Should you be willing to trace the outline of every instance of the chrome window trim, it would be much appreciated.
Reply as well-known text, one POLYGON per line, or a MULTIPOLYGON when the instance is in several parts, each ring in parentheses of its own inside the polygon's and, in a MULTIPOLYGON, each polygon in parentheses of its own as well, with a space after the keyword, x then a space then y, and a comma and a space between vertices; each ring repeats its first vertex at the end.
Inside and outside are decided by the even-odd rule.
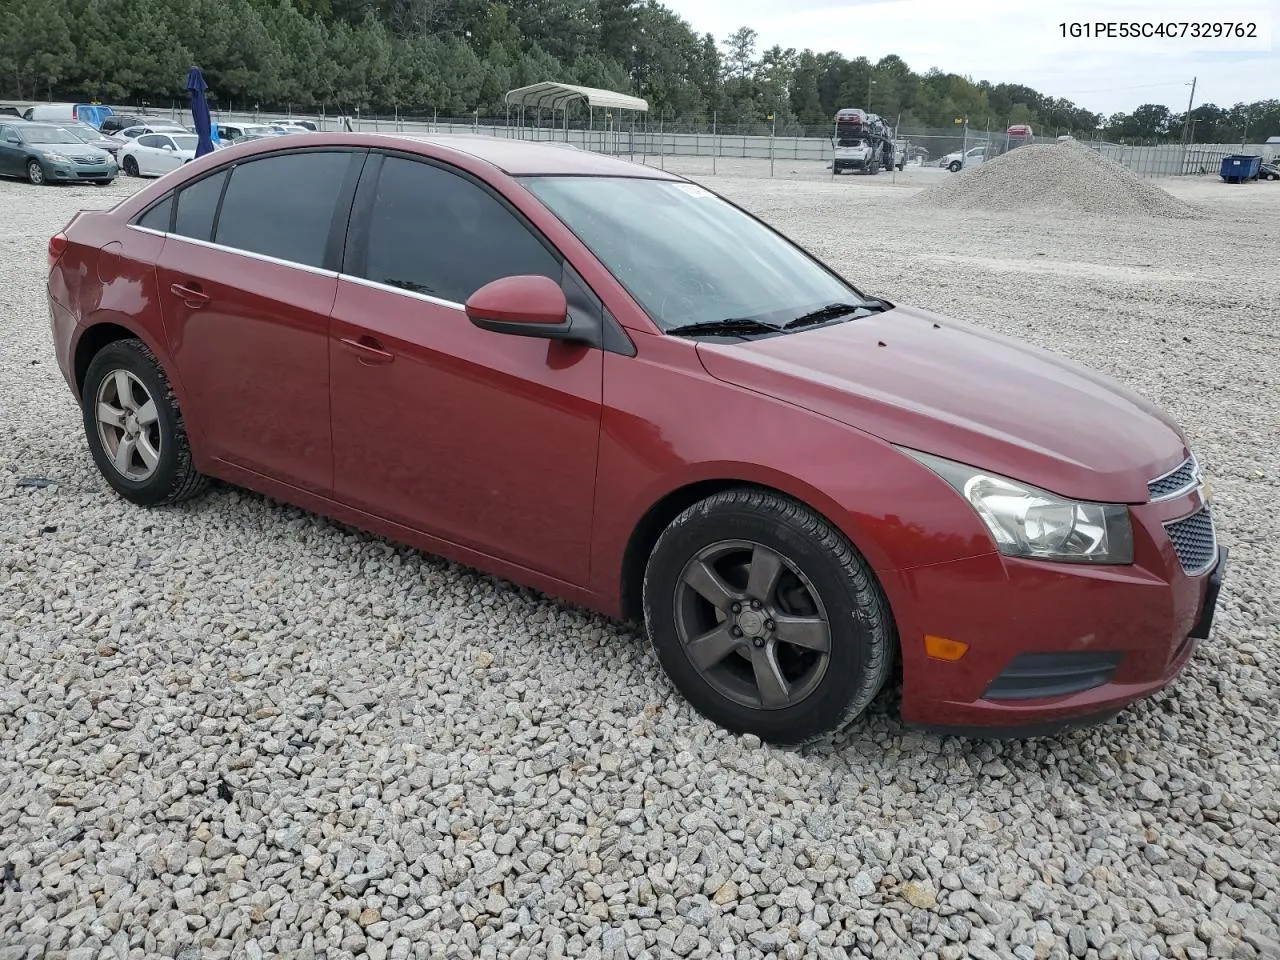
POLYGON ((401 295, 465 313, 465 304, 405 289, 388 284, 345 273, 338 273, 339 278, 364 286, 401 295))
POLYGON ((180 234, 156 230, 129 223, 128 228, 151 234, 157 235, 206 248, 217 250, 280 266, 288 267, 321 276, 336 279, 339 275, 338 271, 329 270, 250 251, 185 236, 180 234))

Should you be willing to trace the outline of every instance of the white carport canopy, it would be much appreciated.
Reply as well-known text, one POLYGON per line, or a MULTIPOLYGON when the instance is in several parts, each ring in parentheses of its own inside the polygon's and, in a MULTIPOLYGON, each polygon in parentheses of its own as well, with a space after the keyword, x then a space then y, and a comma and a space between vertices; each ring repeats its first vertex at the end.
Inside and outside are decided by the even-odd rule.
POLYGON ((598 108, 628 110, 647 113, 648 105, 645 99, 608 90, 547 81, 508 91, 505 96, 507 107, 565 109, 572 101, 585 100, 590 109, 598 108))

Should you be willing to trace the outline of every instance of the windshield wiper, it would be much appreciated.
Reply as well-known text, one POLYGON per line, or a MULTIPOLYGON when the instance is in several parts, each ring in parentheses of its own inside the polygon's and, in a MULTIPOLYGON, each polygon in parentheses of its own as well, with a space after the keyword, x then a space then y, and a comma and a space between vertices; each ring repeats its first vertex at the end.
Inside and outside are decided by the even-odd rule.
POLYGON ((703 321, 667 328, 665 332, 672 335, 723 334, 730 335, 743 335, 779 332, 780 327, 749 318, 727 318, 721 320, 703 321))
POLYGON ((784 324, 782 329, 789 330, 821 323, 861 311, 869 313, 882 312, 889 308, 884 301, 876 300, 870 300, 861 304, 845 303, 834 303, 802 315, 784 324))

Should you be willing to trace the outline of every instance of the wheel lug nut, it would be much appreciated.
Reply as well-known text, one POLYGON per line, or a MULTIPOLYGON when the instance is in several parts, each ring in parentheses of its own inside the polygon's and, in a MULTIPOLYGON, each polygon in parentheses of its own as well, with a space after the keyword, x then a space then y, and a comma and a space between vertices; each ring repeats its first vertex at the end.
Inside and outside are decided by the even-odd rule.
POLYGON ((760 648, 764 646, 765 642, 764 638, 756 637, 753 642, 755 647, 760 648))
POLYGON ((737 602, 733 602, 731 606, 731 611, 736 614, 740 612, 742 608, 741 603, 737 602))
POLYGON ((775 622, 772 620, 766 620, 764 625, 767 630, 771 631, 775 629, 775 622))
POLYGON ((752 600, 750 603, 751 608, 754 610, 760 609, 761 605, 760 601, 756 600, 752 600))
POLYGON ((742 631, 740 627, 734 626, 731 630, 731 635, 735 637, 742 637, 742 631))

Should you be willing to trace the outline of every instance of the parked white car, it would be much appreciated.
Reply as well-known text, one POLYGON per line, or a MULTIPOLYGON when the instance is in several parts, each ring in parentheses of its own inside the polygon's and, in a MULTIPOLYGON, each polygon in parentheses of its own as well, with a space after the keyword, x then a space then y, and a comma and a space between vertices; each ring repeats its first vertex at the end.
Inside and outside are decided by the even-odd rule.
POLYGON ((957 172, 963 168, 980 166, 986 158, 987 146, 983 145, 971 148, 963 154, 959 151, 948 154, 941 159, 938 165, 953 172, 957 172))
POLYGON ((184 127, 174 123, 164 123, 144 124, 136 125, 122 129, 112 136, 124 142, 135 140, 143 135, 160 133, 169 134, 181 134, 190 132, 184 127))
POLYGON ((198 139, 194 133, 181 132, 144 134, 126 144, 120 151, 120 165, 128 176, 160 176, 178 168, 195 157, 198 139))

